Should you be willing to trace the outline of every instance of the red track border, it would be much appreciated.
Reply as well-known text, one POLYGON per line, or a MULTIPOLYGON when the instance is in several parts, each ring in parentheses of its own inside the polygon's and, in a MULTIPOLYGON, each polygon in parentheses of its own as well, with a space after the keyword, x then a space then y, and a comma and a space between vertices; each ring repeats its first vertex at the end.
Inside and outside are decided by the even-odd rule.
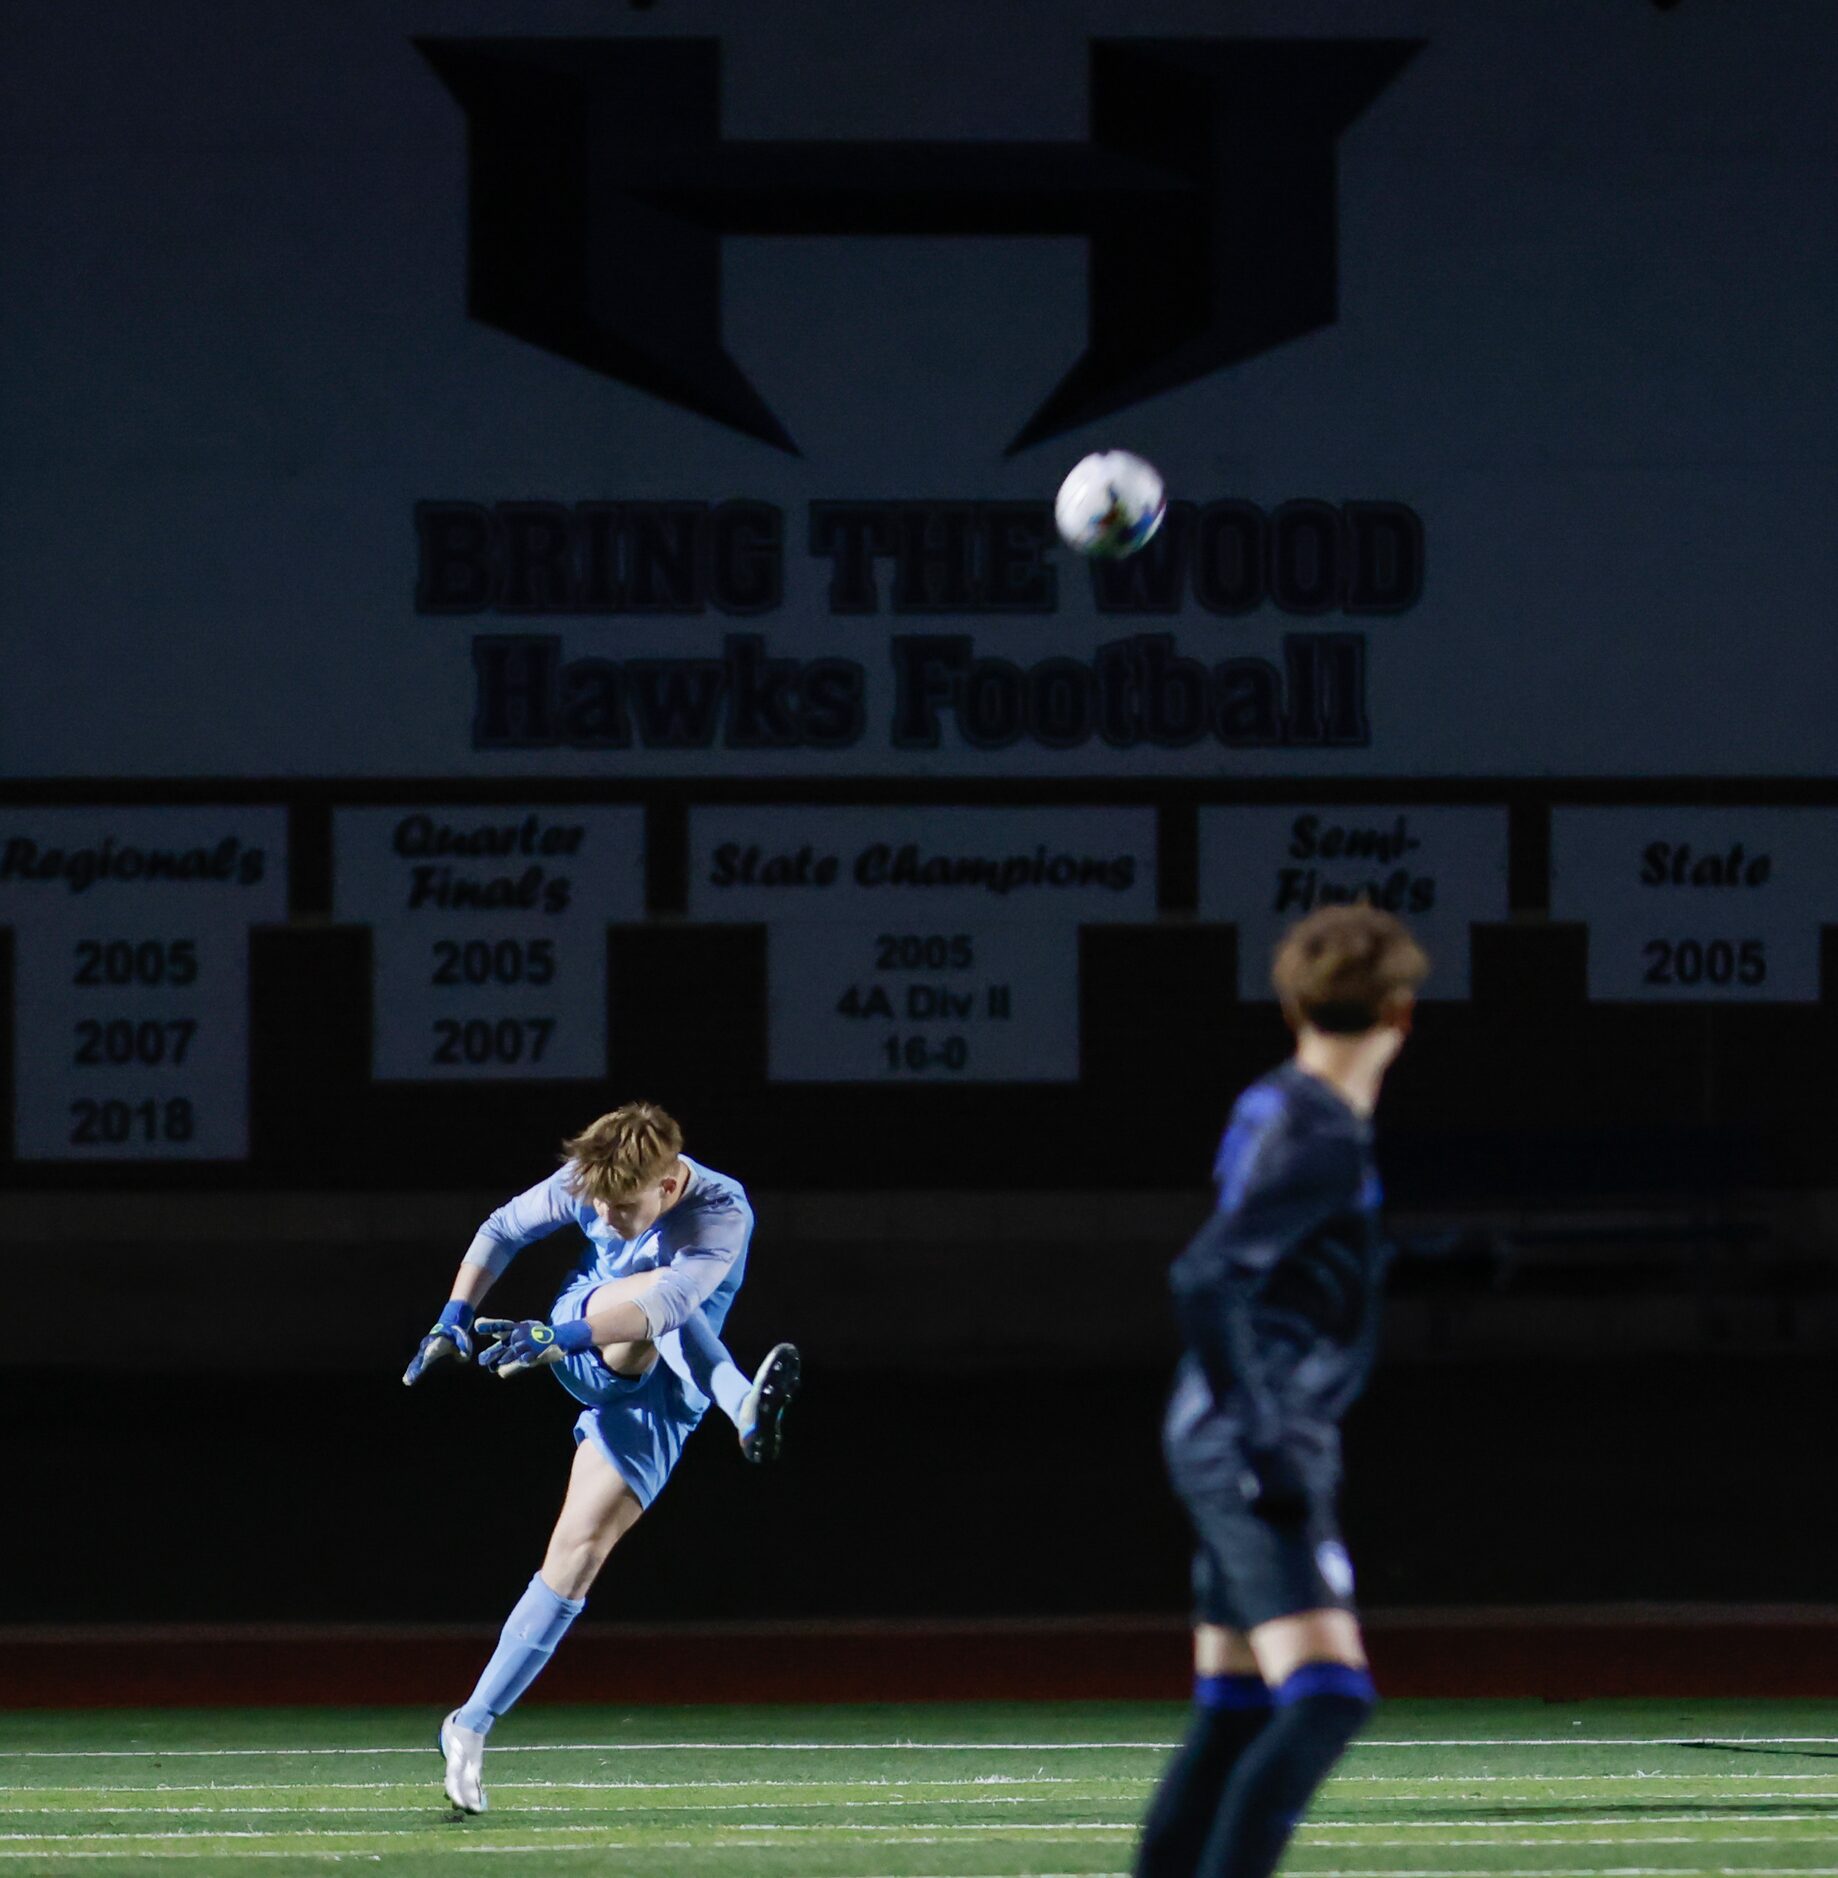
MULTIPOLYGON (((537 1701, 639 1706, 680 1704, 1181 1699, 1188 1683, 1185 1633, 1168 1618, 671 1628, 583 1624, 532 1692, 537 1701)), ((1376 1613, 1367 1626, 1376 1679, 1386 1695, 1575 1700, 1594 1697, 1830 1697, 1838 1692, 1838 1609, 1622 1608, 1581 1610, 1376 1613)), ((12 1709, 304 1705, 448 1705, 472 1683, 495 1638, 489 1630, 181 1628, 0 1631, 0 1707, 12 1709)))

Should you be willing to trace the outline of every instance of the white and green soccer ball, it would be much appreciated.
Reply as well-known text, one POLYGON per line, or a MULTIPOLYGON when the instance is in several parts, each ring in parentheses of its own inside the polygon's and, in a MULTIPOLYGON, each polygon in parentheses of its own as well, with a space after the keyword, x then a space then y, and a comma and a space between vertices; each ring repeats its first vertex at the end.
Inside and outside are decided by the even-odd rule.
POLYGON ((1082 554, 1110 558, 1125 556, 1142 547, 1157 531, 1167 510, 1163 478, 1149 462, 1127 451, 1114 450, 1090 454, 1077 463, 1061 484, 1055 503, 1056 524, 1067 545, 1082 554))

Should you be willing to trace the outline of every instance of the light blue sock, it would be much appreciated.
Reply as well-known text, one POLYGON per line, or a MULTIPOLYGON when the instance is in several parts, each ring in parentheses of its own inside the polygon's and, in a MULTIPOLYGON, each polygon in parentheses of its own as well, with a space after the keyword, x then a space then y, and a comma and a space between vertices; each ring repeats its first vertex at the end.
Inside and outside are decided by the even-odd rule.
POLYGON ((751 1380, 739 1369, 702 1311, 698 1310, 680 1327, 679 1338, 685 1364, 697 1385, 718 1405, 729 1420, 739 1427, 741 1402, 751 1387, 751 1380))
POLYGON ((585 1600, 564 1599, 551 1590, 538 1574, 533 1579, 505 1623, 498 1645, 468 1703, 456 1713, 461 1726, 487 1734, 496 1718, 508 1711, 538 1675, 573 1620, 584 1608, 585 1600))

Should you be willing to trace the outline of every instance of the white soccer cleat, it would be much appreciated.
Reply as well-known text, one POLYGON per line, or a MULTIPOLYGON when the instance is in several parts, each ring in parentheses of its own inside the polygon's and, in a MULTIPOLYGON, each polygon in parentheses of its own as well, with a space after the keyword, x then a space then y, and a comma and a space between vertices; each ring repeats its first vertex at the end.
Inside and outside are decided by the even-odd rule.
POLYGON ((460 1725, 457 1710, 449 1714, 441 1724, 438 1737, 440 1749, 445 1759, 444 1792, 455 1808, 468 1814, 479 1814, 487 1810, 488 1802, 482 1786, 482 1760, 486 1743, 484 1734, 460 1725))

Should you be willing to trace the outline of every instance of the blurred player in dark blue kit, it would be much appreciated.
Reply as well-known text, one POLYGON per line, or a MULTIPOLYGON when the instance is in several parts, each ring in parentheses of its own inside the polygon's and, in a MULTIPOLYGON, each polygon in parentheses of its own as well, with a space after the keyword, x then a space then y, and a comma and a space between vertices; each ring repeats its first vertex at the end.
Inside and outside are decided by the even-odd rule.
POLYGON ((1217 1210, 1177 1259, 1171 1279, 1184 1346, 1164 1429, 1169 1474, 1195 1528, 1195 1711, 1191 1731, 1154 1797, 1139 1853, 1137 1878, 1268 1878, 1309 1800, 1365 1721, 1376 1700, 1353 1602, 1353 1571, 1336 1526, 1340 1420, 1365 1383, 1375 1353, 1386 1248, 1369 1125, 1383 1078, 1409 1033, 1416 992, 1429 970, 1424 953, 1395 917, 1362 905, 1321 908, 1289 931, 1276 954, 1272 983, 1298 1044, 1293 1058, 1246 1090, 1236 1105, 1216 1159, 1217 1210))

